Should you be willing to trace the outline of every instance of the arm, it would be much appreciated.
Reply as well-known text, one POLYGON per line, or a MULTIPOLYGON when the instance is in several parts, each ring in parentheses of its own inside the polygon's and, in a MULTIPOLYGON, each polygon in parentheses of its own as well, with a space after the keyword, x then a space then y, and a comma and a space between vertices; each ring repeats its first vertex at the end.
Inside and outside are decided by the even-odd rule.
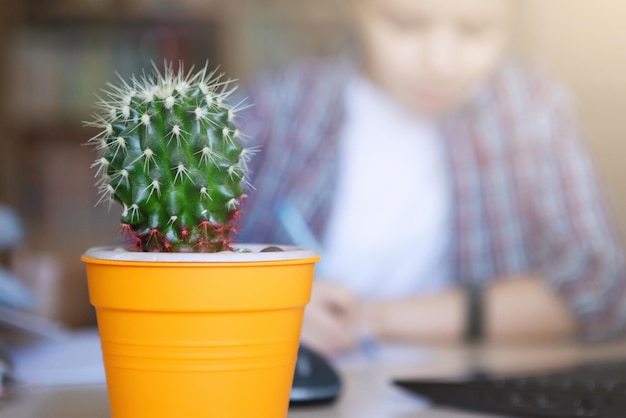
MULTIPOLYGON (((498 277, 486 291, 486 328, 489 339, 494 340, 562 338, 576 334, 587 339, 603 339, 623 334, 626 326, 626 287, 623 251, 618 241, 590 160, 579 138, 573 112, 564 96, 551 95, 549 103, 541 106, 542 112, 533 117, 523 155, 518 154, 517 167, 525 181, 517 192, 527 221, 528 247, 531 268, 516 277, 498 277)), ((464 331, 465 300, 460 289, 430 298, 413 298, 398 302, 396 306, 384 304, 365 307, 364 316, 371 316, 378 337, 423 341, 459 339, 464 331)))
MULTIPOLYGON (((543 340, 550 340, 566 338, 575 334, 576 330, 575 318, 563 300, 552 292, 543 280, 531 277, 522 277, 500 280, 485 289, 485 333, 488 341, 543 340)), ((432 297, 414 297, 400 301, 386 302, 369 302, 362 305, 361 320, 369 324, 373 337, 378 340, 395 340, 424 343, 461 341, 465 329, 466 299, 463 289, 454 289, 432 297)))
POLYGON ((579 331, 579 336, 587 340, 599 340, 623 335, 626 330, 626 276, 624 253, 591 160, 583 145, 578 132, 575 113, 568 98, 564 95, 543 113, 536 136, 540 138, 536 158, 534 184, 530 216, 533 226, 535 258, 533 266, 538 275, 545 278, 547 286, 562 298, 575 316, 579 331))

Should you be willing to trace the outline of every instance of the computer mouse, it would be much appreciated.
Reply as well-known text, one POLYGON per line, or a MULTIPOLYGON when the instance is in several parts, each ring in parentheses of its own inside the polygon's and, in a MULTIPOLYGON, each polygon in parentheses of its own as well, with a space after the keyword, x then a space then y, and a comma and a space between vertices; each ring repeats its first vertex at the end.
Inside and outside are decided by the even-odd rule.
POLYGON ((311 404, 324 403, 333 401, 340 394, 342 385, 340 377, 337 372, 324 357, 305 345, 301 344, 299 348, 290 398, 290 405, 311 404))

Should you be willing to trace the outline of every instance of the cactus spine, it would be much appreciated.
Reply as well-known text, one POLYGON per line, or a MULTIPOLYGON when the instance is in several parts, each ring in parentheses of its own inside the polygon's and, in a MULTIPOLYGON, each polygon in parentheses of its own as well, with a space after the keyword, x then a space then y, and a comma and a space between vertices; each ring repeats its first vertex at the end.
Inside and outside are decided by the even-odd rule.
POLYGON ((224 103, 235 89, 229 89, 230 81, 221 81, 222 75, 207 74, 207 67, 198 72, 185 74, 181 68, 176 72, 169 63, 162 73, 155 68, 151 76, 132 77, 129 82, 123 80, 117 85, 109 84, 104 97, 96 103, 99 111, 88 124, 102 130, 88 141, 97 148, 98 156, 92 167, 96 168, 97 186, 101 192, 100 203, 117 201, 122 204, 121 229, 131 248, 138 251, 211 252, 230 250, 235 227, 247 186, 247 163, 256 150, 244 147, 240 134, 233 122, 239 105, 233 107, 224 103))

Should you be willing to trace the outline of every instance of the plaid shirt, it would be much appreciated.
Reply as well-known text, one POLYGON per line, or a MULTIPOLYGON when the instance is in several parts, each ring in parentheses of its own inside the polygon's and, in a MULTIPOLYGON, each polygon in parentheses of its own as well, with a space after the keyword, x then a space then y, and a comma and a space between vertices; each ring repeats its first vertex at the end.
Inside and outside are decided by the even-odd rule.
MULTIPOLYGON (((457 283, 472 281, 490 282, 530 274, 545 278, 551 289, 561 295, 575 314, 585 339, 600 339, 622 334, 626 329, 626 279, 624 258, 590 159, 580 140, 570 99, 566 92, 538 73, 512 62, 505 62, 468 104, 445 117, 440 125, 452 178, 454 226, 452 248, 454 278, 457 283)), ((323 235, 333 203, 338 169, 338 143, 343 117, 343 88, 352 69, 346 62, 316 62, 291 67, 264 79, 245 92, 253 105, 241 117, 242 130, 263 148, 251 164, 253 191, 248 202, 241 240, 249 242, 292 242, 277 216, 279 205, 287 199, 295 206, 318 241, 323 235)), ((374 228, 376 221, 372 220, 363 229, 374 228)), ((411 207, 406 207, 406 216, 411 217, 411 207)))

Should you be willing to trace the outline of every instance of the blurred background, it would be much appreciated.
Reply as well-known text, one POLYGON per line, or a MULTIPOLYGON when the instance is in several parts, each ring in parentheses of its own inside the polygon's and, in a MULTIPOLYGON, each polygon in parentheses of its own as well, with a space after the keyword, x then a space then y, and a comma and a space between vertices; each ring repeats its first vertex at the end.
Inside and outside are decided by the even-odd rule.
MULTIPOLYGON (((38 313, 70 327, 94 324, 93 312, 88 302, 84 269, 79 257, 87 247, 114 241, 120 209, 94 206, 97 200, 90 164, 95 156, 90 148, 82 146, 93 133, 81 123, 90 118, 96 93, 118 73, 123 77, 140 73, 142 68, 149 68, 151 61, 161 64, 164 59, 184 62, 185 68, 203 66, 208 59, 210 67, 219 65, 228 76, 245 82, 258 73, 286 63, 302 56, 328 56, 340 51, 347 40, 340 0, 22 0, 3 10, 0 16, 0 150, 0 202, 13 207, 23 220, 26 238, 20 247, 0 256, 1 262, 13 270, 36 292, 38 313)), ((607 191, 622 237, 626 238, 626 150, 626 24, 626 3, 622 0, 525 0, 515 21, 513 53, 538 64, 571 88, 579 105, 583 133, 607 191)))

